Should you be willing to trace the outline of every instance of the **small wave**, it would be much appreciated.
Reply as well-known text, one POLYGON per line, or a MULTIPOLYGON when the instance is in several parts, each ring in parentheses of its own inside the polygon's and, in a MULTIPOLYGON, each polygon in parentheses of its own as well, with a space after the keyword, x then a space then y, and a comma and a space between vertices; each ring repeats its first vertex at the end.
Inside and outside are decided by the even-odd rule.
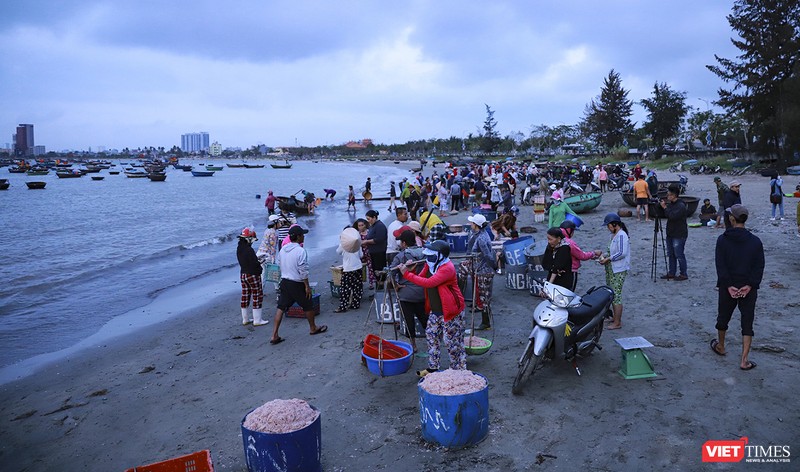
POLYGON ((194 280, 225 270, 238 266, 238 262, 236 263, 227 264, 211 269, 207 270, 189 277, 179 282, 161 287, 148 293, 148 298, 154 298, 161 293, 171 288, 179 286, 187 283, 194 280))
POLYGON ((230 241, 234 239, 237 233, 231 233, 222 236, 218 236, 197 242, 180 245, 178 249, 185 250, 189 250, 215 244, 221 244, 230 241))

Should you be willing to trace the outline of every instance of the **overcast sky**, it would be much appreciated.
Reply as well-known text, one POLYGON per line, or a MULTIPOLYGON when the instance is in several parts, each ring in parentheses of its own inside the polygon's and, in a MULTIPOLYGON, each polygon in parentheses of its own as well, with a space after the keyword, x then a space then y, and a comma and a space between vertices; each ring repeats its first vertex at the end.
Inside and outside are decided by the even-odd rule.
MULTIPOLYGON (((179 145, 182 133, 204 131, 225 147, 339 144, 367 137, 384 144, 475 133, 485 118, 484 102, 493 108, 500 133, 528 132, 533 124, 576 124, 588 102, 599 94, 603 79, 613 67, 634 101, 649 96, 656 80, 688 94, 688 104, 704 110, 723 83, 704 67, 714 62, 714 55, 736 57, 727 18, 733 0, 398 1, 211 1, 122 1, 28 0, 2 2, 0 9, 0 132, 0 147, 10 142, 17 123, 34 123, 35 141, 49 150, 179 145)), ((637 104, 634 119, 641 121, 645 115, 637 104)))

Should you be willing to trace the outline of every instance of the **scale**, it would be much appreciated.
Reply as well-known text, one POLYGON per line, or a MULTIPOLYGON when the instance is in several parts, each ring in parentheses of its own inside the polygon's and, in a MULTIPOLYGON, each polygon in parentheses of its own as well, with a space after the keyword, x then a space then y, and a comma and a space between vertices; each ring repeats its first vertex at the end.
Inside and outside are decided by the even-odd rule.
POLYGON ((651 343, 641 336, 615 339, 615 342, 620 345, 622 352, 622 360, 619 372, 626 380, 635 379, 652 378, 657 376, 651 362, 642 349, 653 347, 651 343))

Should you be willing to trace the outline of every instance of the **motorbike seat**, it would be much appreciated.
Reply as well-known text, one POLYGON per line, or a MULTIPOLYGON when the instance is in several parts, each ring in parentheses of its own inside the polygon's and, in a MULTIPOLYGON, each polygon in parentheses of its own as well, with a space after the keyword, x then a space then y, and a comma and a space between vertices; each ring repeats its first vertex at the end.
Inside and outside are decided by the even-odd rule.
POLYGON ((609 287, 602 286, 589 293, 582 297, 582 303, 579 307, 567 308, 568 315, 568 319, 577 325, 582 325, 587 323, 610 303, 613 298, 614 293, 609 287))

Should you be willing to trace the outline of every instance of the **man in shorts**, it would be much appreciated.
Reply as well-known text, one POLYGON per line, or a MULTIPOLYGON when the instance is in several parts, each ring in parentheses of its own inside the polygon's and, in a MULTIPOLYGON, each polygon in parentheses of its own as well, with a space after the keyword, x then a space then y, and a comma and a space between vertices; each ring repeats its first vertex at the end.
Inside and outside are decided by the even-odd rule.
POLYGON ((641 208, 644 208, 645 216, 646 217, 645 221, 649 222, 649 201, 651 197, 650 189, 645 179, 644 175, 640 173, 637 180, 633 186, 633 190, 636 200, 637 205, 636 208, 637 221, 641 221, 641 208))
POLYGON ((313 306, 312 292, 308 281, 309 269, 307 252, 303 246, 304 236, 309 231, 296 224, 289 229, 290 242, 282 247, 278 254, 277 261, 281 269, 280 296, 277 306, 272 337, 269 343, 275 345, 285 340, 279 336, 279 329, 284 312, 296 302, 304 311, 309 325, 311 335, 327 332, 327 326, 324 325, 317 327, 315 323, 315 314, 313 306))

